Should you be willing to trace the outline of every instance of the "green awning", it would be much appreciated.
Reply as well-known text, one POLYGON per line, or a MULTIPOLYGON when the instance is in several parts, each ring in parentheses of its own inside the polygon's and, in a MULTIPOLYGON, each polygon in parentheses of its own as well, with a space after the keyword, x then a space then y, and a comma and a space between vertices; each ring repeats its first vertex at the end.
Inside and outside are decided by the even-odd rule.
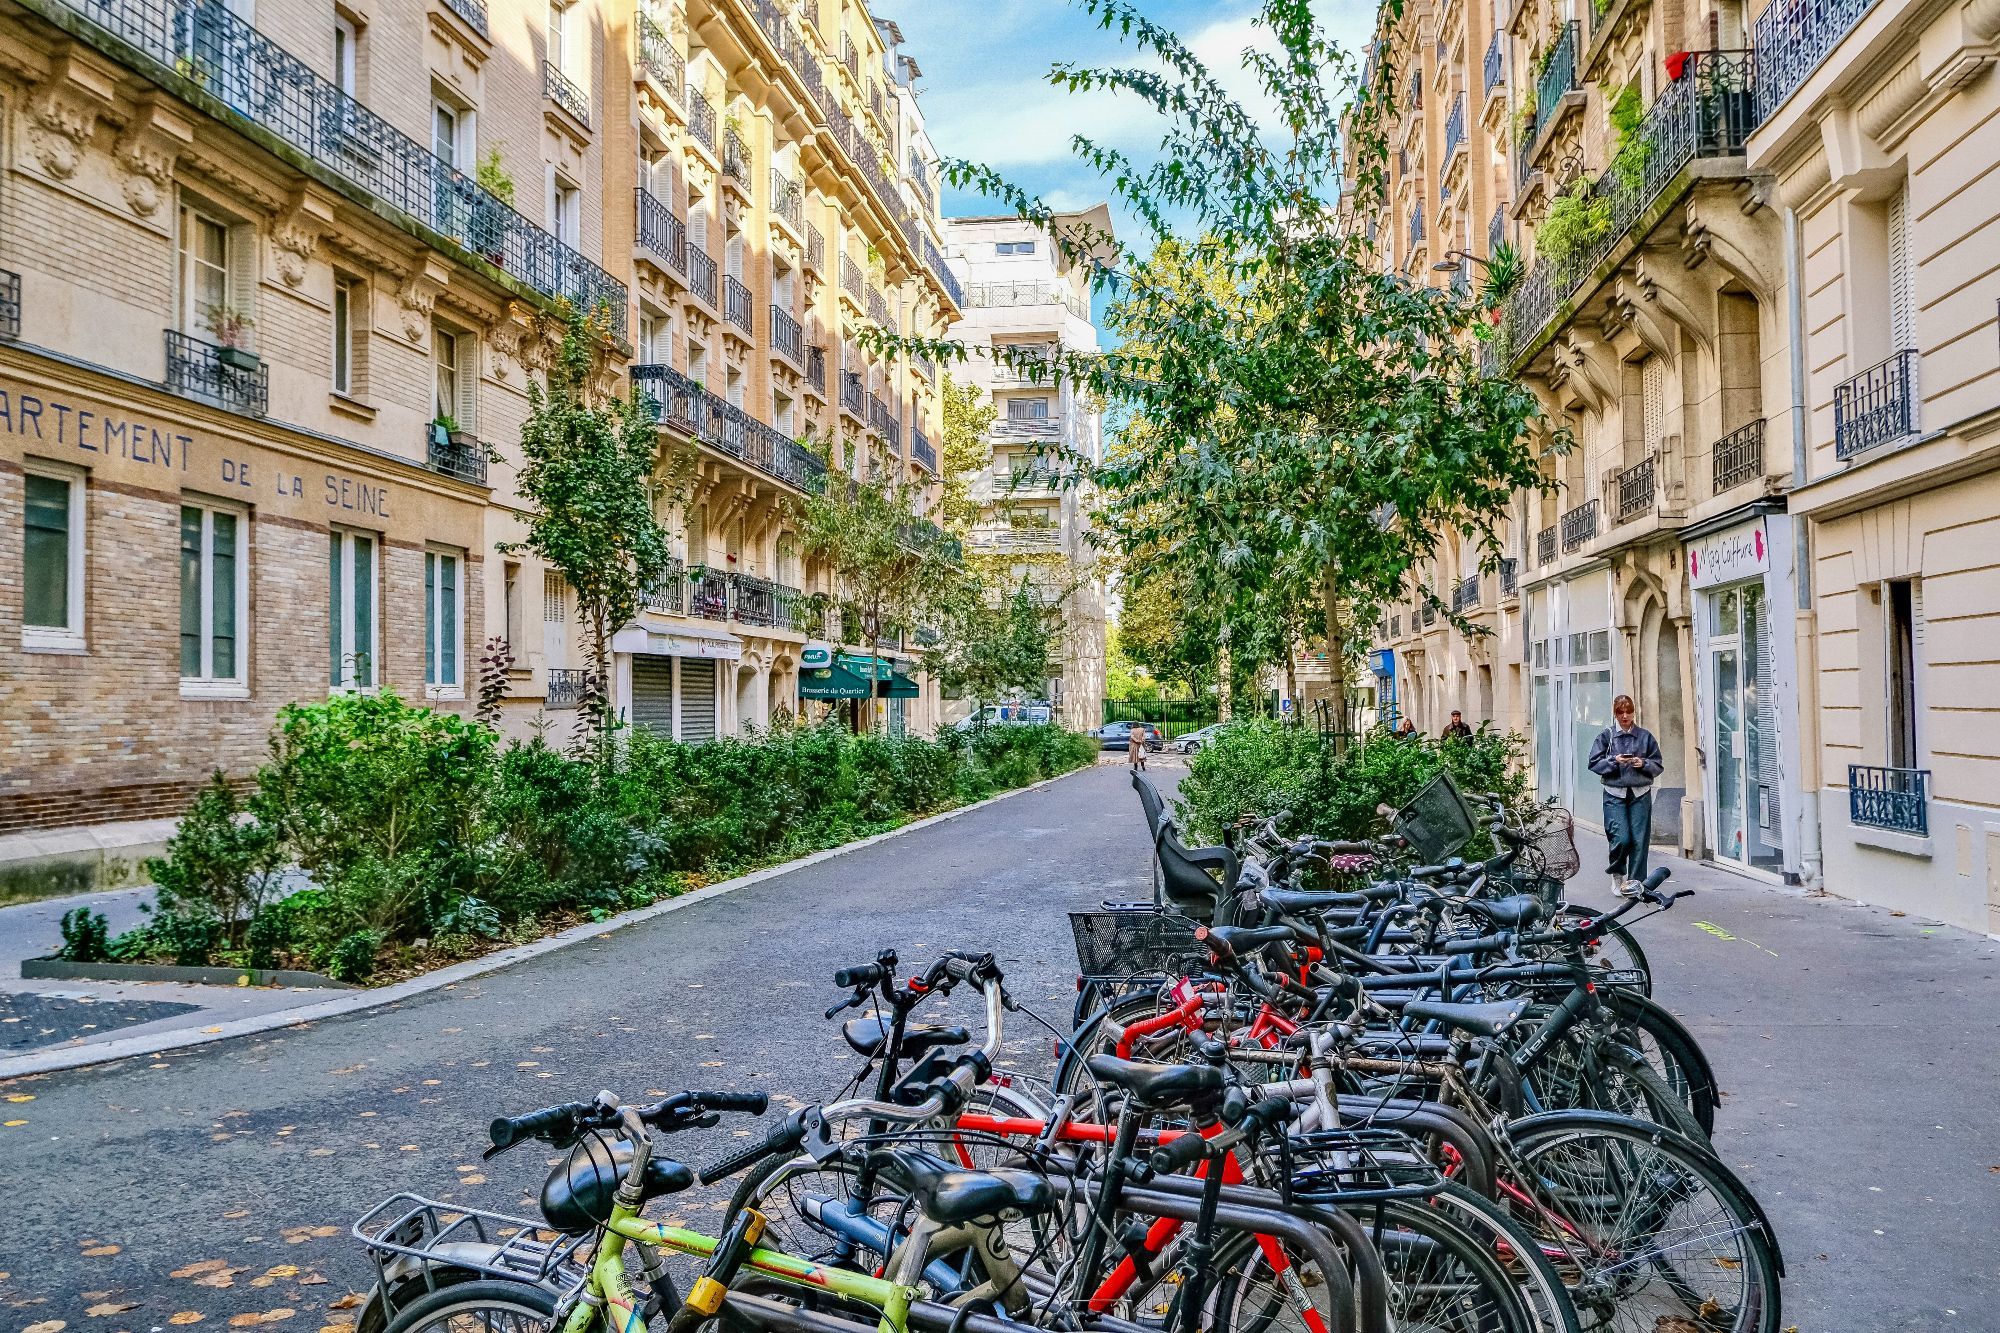
POLYGON ((804 699, 825 699, 866 698, 872 695, 871 681, 848 669, 840 660, 836 660, 830 667, 800 671, 799 696, 804 699))
POLYGON ((920 688, 899 663, 887 658, 858 654, 836 653, 829 668, 801 672, 801 696, 807 698, 916 698, 921 696, 920 688))
POLYGON ((890 678, 883 692, 885 697, 896 698, 920 698, 921 691, 917 684, 905 673, 892 667, 890 678))

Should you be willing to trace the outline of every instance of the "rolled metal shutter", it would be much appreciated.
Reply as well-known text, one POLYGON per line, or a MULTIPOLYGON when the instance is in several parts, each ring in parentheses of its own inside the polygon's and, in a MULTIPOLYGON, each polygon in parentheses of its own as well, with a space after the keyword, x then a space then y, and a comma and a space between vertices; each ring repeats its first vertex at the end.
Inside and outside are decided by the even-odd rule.
POLYGON ((634 655, 632 666, 632 688, 631 719, 634 724, 644 726, 663 736, 671 737, 673 733, 673 659, 665 657, 634 655))
POLYGON ((685 741, 700 741, 714 739, 716 735, 716 676, 714 660, 683 658, 679 659, 681 683, 680 738, 685 741))

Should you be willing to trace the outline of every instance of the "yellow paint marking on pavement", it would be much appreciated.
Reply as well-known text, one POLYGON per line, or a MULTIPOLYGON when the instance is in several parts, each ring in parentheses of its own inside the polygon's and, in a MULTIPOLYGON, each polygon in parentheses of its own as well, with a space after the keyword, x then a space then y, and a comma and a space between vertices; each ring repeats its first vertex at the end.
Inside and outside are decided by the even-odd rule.
POLYGON ((1740 937, 1713 923, 1699 920, 1691 923, 1697 928, 1720 940, 1734 942, 1744 942, 1774 958, 1780 957, 1777 953, 1746 937, 1740 937))

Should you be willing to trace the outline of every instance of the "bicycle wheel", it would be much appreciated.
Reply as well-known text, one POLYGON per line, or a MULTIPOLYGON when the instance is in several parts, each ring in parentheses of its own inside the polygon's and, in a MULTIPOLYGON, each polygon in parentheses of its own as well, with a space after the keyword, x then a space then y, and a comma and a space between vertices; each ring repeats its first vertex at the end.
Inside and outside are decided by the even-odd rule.
POLYGON ((1655 1126, 1599 1114, 1557 1113, 1517 1122, 1507 1128, 1505 1196, 1516 1219, 1534 1234, 1562 1273, 1584 1330, 1594 1333, 1654 1333, 1659 1329, 1691 1328, 1706 1333, 1776 1333, 1781 1324, 1777 1250, 1762 1214, 1742 1184, 1712 1155, 1683 1136, 1655 1126))
POLYGON ((1427 1202, 1476 1236, 1506 1272, 1535 1318, 1535 1327, 1547 1333, 1580 1333, 1580 1323, 1559 1272, 1543 1253, 1534 1235, 1512 1218, 1502 1206, 1455 1183, 1427 1202))
POLYGON ((440 1288, 406 1305, 388 1324, 384 1333, 545 1333, 552 1328, 556 1295, 532 1283, 479 1279, 440 1288))
POLYGON ((1399 1200, 1347 1209, 1366 1227, 1388 1278, 1390 1311, 1395 1329, 1434 1333, 1539 1333, 1547 1327, 1489 1240, 1466 1227, 1447 1211, 1416 1202, 1399 1200))
POLYGON ((1720 1097, 1711 1067, 1698 1042, 1671 1012, 1654 1000, 1621 988, 1613 988, 1608 996, 1612 1010, 1619 1020, 1618 1034, 1623 1043, 1637 1051, 1660 1078, 1683 1101, 1705 1136, 1712 1134, 1720 1097))
MULTIPOLYGON (((1598 971, 1629 971, 1637 973, 1643 978, 1636 988, 1641 994, 1651 997, 1652 989, 1652 972, 1648 958, 1633 933, 1622 924, 1614 923, 1593 946, 1587 956, 1591 966, 1598 971)), ((1574 925, 1583 920, 1598 920, 1607 913, 1582 904, 1568 903, 1558 912, 1557 925, 1574 925)))
MULTIPOLYGON (((1254 1236, 1237 1232, 1219 1243, 1210 1266, 1211 1278, 1198 1326, 1207 1333, 1320 1333, 1345 1326, 1345 1322, 1331 1305, 1329 1285, 1311 1261, 1290 1265, 1284 1274, 1274 1272, 1266 1251, 1254 1236)), ((1179 1305, 1186 1284, 1177 1282, 1173 1301, 1153 1313, 1164 1314, 1166 1328, 1180 1327, 1179 1305)))

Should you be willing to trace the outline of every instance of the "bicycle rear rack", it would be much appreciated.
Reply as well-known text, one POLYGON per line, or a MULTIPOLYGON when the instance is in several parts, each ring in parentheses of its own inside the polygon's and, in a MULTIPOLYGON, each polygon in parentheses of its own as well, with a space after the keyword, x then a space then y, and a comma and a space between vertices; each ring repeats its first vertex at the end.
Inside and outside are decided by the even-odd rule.
POLYGON ((447 1204, 410 1193, 397 1193, 375 1206, 353 1225, 350 1233, 370 1254, 386 1309, 397 1290, 420 1278, 426 1291, 436 1289, 441 1270, 535 1283, 559 1295, 579 1284, 588 1273, 590 1234, 568 1235, 551 1230, 544 1223, 458 1204, 447 1204))

